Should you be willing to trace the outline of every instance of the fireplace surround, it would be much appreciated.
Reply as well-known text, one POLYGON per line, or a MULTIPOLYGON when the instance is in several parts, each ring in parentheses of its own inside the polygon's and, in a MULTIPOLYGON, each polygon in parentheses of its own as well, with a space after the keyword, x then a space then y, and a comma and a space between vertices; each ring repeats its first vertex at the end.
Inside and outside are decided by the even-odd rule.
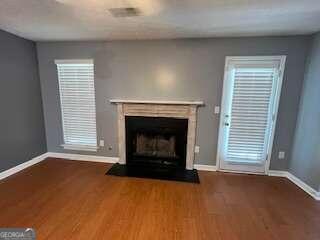
MULTIPOLYGON (((184 161, 180 160, 178 167, 192 170, 194 163, 194 151, 196 135, 197 111, 198 107, 204 104, 202 101, 152 101, 124 100, 114 99, 109 102, 117 104, 118 120, 118 134, 119 164, 131 164, 134 153, 137 154, 137 140, 139 145, 140 155, 154 155, 149 157, 149 159, 163 153, 164 148, 166 150, 175 148, 173 152, 165 153, 168 155, 172 154, 170 162, 172 162, 175 154, 179 158, 184 158, 184 161), (140 121, 144 121, 151 118, 158 119, 158 123, 166 119, 173 119, 173 121, 185 120, 180 123, 184 122, 186 126, 185 147, 185 156, 181 156, 181 149, 176 149, 178 139, 177 134, 171 134, 171 139, 169 134, 160 134, 155 131, 146 133, 134 136, 136 145, 129 146, 127 150, 128 139, 127 134, 130 139, 132 137, 126 128, 127 125, 134 116, 136 121, 140 116, 140 121), (144 141, 152 139, 151 146, 146 146, 144 141), (133 149, 135 146, 135 151, 129 152, 127 151, 133 149)), ((174 133, 173 129, 170 133, 174 133)), ((133 144, 131 141, 130 145, 133 144)))

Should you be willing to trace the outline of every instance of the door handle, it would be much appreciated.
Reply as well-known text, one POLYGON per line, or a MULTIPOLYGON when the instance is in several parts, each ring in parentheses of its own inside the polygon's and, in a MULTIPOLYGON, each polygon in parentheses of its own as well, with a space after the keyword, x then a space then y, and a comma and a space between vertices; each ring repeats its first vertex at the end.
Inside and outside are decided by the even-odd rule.
POLYGON ((231 125, 227 122, 225 122, 224 124, 225 126, 229 126, 231 125))

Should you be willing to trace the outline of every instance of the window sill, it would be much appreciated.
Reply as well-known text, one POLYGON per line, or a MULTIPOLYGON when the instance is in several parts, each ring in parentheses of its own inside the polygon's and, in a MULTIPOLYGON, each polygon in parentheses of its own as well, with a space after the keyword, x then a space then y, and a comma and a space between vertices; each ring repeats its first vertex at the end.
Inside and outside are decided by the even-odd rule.
POLYGON ((65 149, 69 150, 73 150, 86 151, 97 152, 98 148, 98 147, 93 146, 77 145, 65 144, 60 145, 65 149))

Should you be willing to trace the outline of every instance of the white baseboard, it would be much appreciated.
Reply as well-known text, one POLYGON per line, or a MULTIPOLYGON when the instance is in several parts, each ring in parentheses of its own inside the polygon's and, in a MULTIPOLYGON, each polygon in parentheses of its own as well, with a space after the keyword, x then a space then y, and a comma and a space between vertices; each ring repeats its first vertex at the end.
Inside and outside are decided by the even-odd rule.
POLYGON ((206 165, 198 164, 194 164, 194 168, 198 170, 209 171, 217 171, 217 167, 214 165, 206 165))
POLYGON ((107 157, 103 156, 87 155, 76 154, 62 153, 48 152, 48 157, 61 158, 69 160, 80 161, 98 162, 107 163, 116 163, 120 160, 119 159, 118 157, 107 157))
POLYGON ((289 172, 285 171, 270 170, 268 174, 269 176, 284 177, 288 179, 304 191, 310 195, 315 199, 319 201, 320 201, 320 192, 317 191, 304 182, 300 179, 289 172))
POLYGON ((107 157, 99 156, 87 155, 73 154, 61 153, 47 152, 28 161, 9 169, 2 172, 0 172, 0 180, 10 176, 22 170, 40 162, 44 160, 49 157, 60 158, 71 160, 85 161, 94 162, 110 163, 114 163, 118 162, 118 158, 116 157, 107 157))
POLYGON ((287 171, 270 170, 269 169, 268 174, 269 176, 282 177, 287 177, 288 173, 287 171))
POLYGON ((45 153, 32 159, 28 161, 18 165, 14 167, 4 171, 0 173, 0 180, 10 176, 23 170, 26 168, 27 168, 42 161, 48 157, 48 153, 45 153))
POLYGON ((300 179, 295 176, 289 172, 288 173, 287 178, 292 182, 302 189, 303 190, 309 194, 314 198, 317 200, 320 200, 320 192, 317 191, 308 185, 300 179))

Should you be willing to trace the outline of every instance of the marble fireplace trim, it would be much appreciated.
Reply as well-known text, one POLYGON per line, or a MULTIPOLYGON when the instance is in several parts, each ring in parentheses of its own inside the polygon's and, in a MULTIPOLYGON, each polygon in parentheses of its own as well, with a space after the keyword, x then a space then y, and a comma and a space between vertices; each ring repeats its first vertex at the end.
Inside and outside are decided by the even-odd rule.
POLYGON ((188 119, 187 147, 186 160, 186 169, 192 170, 194 167, 194 153, 196 133, 197 117, 197 108, 205 103, 201 101, 151 101, 127 100, 113 99, 109 102, 117 104, 118 120, 118 128, 119 162, 121 164, 126 164, 126 151, 125 120, 125 116, 133 116, 156 117, 170 117, 177 118, 188 119))

